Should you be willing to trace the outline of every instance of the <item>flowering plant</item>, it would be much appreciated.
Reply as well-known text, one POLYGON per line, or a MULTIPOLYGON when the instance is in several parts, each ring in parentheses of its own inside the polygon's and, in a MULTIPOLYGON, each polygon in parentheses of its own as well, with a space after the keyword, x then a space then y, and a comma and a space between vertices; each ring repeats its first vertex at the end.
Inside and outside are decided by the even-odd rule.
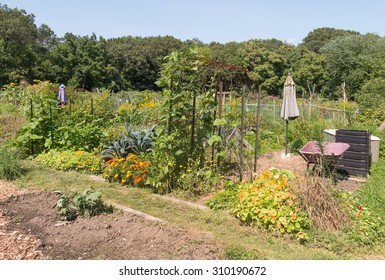
POLYGON ((74 170, 79 171, 83 170, 95 174, 101 173, 102 167, 99 158, 93 154, 85 151, 69 151, 71 150, 63 151, 59 151, 52 149, 46 153, 38 155, 35 160, 53 169, 66 171, 69 170, 74 170))
POLYGON ((301 241, 306 241, 308 237, 304 230, 310 228, 310 221, 306 214, 298 206, 297 201, 297 197, 290 189, 288 182, 295 177, 293 172, 275 169, 263 172, 253 183, 244 183, 239 192, 239 197, 234 208, 234 212, 241 221, 247 224, 254 224, 267 229, 276 231, 282 234, 288 233, 293 234, 301 241))
POLYGON ((133 154, 129 154, 126 158, 119 158, 115 157, 107 161, 105 171, 103 175, 108 181, 113 182, 118 182, 124 185, 139 186, 143 186, 147 177, 147 170, 148 162, 140 159, 137 155, 133 154))
POLYGON ((357 242, 361 245, 371 245, 384 242, 385 238, 384 220, 376 211, 372 211, 367 207, 361 204, 358 197, 348 192, 342 193, 342 198, 348 206, 348 213, 352 222, 351 226, 345 229, 348 233, 351 240, 357 242))

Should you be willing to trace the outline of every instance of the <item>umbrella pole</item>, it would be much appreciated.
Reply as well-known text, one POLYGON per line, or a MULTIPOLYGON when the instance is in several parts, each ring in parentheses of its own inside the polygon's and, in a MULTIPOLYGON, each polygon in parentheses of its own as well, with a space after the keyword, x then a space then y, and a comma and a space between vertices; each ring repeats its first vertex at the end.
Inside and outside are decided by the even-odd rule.
POLYGON ((289 154, 288 153, 288 125, 289 121, 287 120, 285 120, 286 124, 286 140, 285 151, 285 155, 289 154))

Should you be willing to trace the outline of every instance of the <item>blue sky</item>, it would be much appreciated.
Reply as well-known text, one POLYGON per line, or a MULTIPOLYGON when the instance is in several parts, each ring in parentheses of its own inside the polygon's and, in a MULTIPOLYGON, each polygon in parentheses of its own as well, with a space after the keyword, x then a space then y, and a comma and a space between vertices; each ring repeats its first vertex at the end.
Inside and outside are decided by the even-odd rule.
POLYGON ((385 37, 385 1, 381 0, 320 0, 316 1, 296 0, 287 1, 281 0, 192 0, 188 1, 178 0, 64 0, 0 0, 0 3, 13 8, 17 7, 35 15, 35 23, 39 25, 45 23, 61 38, 67 31, 77 35, 90 35, 94 33, 105 38, 121 37, 129 35, 143 37, 147 36, 170 35, 182 40, 197 38, 206 43, 213 41, 223 43, 234 41, 239 42, 251 39, 268 39, 275 38, 294 44, 301 43, 303 38, 311 31, 320 27, 330 27, 353 30, 364 34, 370 32, 385 37))

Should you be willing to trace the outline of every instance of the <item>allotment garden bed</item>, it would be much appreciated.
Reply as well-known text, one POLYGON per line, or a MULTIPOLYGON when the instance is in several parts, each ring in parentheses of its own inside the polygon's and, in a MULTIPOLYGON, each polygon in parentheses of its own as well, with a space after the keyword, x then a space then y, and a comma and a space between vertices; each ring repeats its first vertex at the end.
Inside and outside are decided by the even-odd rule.
POLYGON ((73 260, 84 259, 220 259, 222 250, 220 246, 203 234, 187 232, 169 224, 149 221, 135 215, 115 210, 113 214, 108 214, 91 217, 79 217, 73 221, 61 221, 55 206, 59 197, 59 193, 45 192, 33 192, 19 191, 13 186, 0 181, 0 259, 69 259, 73 260))

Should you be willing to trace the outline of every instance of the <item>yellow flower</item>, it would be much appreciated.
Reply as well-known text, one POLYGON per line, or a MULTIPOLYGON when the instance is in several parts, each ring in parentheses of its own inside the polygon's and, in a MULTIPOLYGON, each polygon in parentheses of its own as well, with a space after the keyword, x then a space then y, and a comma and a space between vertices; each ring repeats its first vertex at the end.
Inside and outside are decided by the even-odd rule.
POLYGON ((129 170, 126 175, 126 178, 128 178, 132 176, 132 174, 129 170))
POLYGON ((114 175, 114 179, 118 178, 119 174, 118 173, 114 175))
POLYGON ((126 183, 126 181, 127 180, 123 179, 121 181, 122 184, 126 183))
POLYGON ((135 154, 130 154, 127 158, 127 160, 130 160, 137 157, 136 156, 135 154))

